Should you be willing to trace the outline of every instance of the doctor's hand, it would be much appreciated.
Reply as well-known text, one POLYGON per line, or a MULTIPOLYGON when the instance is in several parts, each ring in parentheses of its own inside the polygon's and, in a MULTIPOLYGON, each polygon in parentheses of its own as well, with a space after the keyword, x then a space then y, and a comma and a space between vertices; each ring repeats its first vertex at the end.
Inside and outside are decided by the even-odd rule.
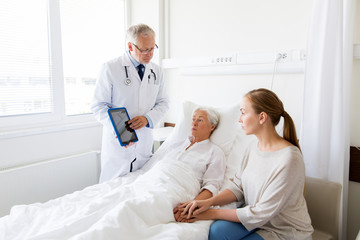
POLYGON ((127 145, 123 147, 127 148, 135 144, 134 142, 131 142, 127 145))
POLYGON ((135 130, 141 129, 141 128, 145 127, 148 123, 148 121, 146 117, 144 116, 137 116, 133 118, 128 121, 129 125, 130 123, 130 128, 134 129, 135 130))

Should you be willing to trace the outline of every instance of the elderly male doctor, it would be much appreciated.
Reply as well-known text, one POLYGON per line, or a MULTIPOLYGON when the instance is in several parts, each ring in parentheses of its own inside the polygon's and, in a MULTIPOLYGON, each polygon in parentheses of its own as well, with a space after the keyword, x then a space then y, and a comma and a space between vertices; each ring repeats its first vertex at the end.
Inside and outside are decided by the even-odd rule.
POLYGON ((161 68, 157 65, 150 62, 153 56, 153 52, 158 47, 155 43, 155 32, 148 26, 144 24, 132 25, 127 31, 128 51, 121 57, 111 60, 103 65, 96 85, 93 102, 91 108, 97 120, 103 124, 102 148, 101 153, 101 166, 100 183, 109 180, 113 179, 139 169, 148 161, 152 154, 153 137, 152 133, 152 129, 160 120, 168 109, 168 98, 165 92, 163 76, 161 68), (117 108, 125 106, 131 119, 129 122, 131 127, 136 131, 139 140, 134 145, 133 143, 125 147, 121 146, 117 138, 107 112, 108 108, 117 108))

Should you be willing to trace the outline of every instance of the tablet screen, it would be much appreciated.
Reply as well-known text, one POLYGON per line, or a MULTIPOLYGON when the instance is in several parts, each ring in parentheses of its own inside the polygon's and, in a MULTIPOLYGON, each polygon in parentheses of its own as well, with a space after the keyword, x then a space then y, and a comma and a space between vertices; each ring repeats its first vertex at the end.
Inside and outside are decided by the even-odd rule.
POLYGON ((130 119, 128 114, 126 108, 111 108, 113 109, 108 109, 108 113, 113 126, 116 134, 121 145, 121 146, 125 146, 129 144, 130 142, 134 142, 138 141, 138 139, 135 131, 129 127, 128 122, 130 119))

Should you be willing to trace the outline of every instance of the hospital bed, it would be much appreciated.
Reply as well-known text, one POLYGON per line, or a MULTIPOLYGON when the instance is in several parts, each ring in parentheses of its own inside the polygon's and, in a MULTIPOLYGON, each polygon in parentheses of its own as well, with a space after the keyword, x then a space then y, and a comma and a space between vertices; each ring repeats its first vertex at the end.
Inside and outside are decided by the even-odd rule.
MULTIPOLYGON (((154 181, 154 189, 142 189, 141 179, 148 171, 164 154, 168 149, 172 142, 190 136, 191 116, 193 111, 198 105, 189 101, 183 103, 183 110, 174 129, 143 169, 114 180, 88 187, 83 190, 49 201, 44 204, 37 203, 29 205, 16 206, 12 209, 10 214, 0 219, 0 239, 31 239, 35 240, 44 239, 85 239, 89 240, 102 239, 184 239, 189 240, 193 239, 202 240, 208 239, 208 232, 212 221, 200 221, 193 223, 184 223, 168 222, 172 217, 172 209, 175 205, 165 200, 173 197, 173 191, 191 200, 197 193, 181 192, 181 186, 172 186, 171 181, 176 181, 182 185, 186 185, 184 189, 188 188, 186 175, 173 180, 171 175, 167 175, 160 172, 152 177, 167 184, 169 188, 168 192, 164 189, 166 197, 158 198, 148 193, 160 190, 154 181), (141 195, 129 201, 118 203, 125 196, 137 191, 144 191, 141 195)), ((227 158, 227 166, 223 190, 230 183, 228 179, 233 177, 246 148, 256 138, 252 136, 246 136, 237 122, 240 114, 238 104, 229 107, 216 109, 220 115, 220 122, 216 130, 211 136, 211 140, 223 150, 227 158)), ((179 171, 170 166, 173 172, 179 171)), ((235 207, 233 204, 225 207, 235 207)))
MULTIPOLYGON (((34 240, 45 239, 84 239, 88 240, 101 239, 167 239, 199 239, 207 239, 209 227, 212 221, 199 221, 195 223, 180 223, 174 222, 172 210, 179 202, 171 202, 171 198, 177 200, 179 195, 182 201, 192 200, 198 194, 199 186, 192 186, 186 173, 180 173, 181 166, 161 164, 163 168, 168 168, 166 175, 162 172, 152 173, 148 171, 154 163, 158 162, 167 150, 173 141, 186 138, 190 135, 192 114, 197 105, 191 102, 184 102, 183 111, 172 132, 147 164, 140 170, 114 180, 91 186, 81 190, 44 203, 36 203, 28 205, 19 205, 12 208, 9 215, 0 218, 0 239, 30 239, 34 240), (151 173, 150 179, 155 182, 146 190, 143 186, 148 179, 142 180, 151 173), (161 197, 155 195, 160 191, 161 197), (163 182, 160 186, 157 181, 163 182), (173 180, 176 184, 172 185, 173 180)), ((240 113, 238 104, 228 108, 218 109, 221 119, 216 131, 211 135, 211 140, 222 148, 227 156, 230 154, 237 132, 241 132, 237 120, 240 113)), ((235 162, 229 161, 226 176, 233 175, 235 168, 235 162)), ((239 156, 235 154, 234 158, 241 156, 240 151, 236 151, 239 156)))

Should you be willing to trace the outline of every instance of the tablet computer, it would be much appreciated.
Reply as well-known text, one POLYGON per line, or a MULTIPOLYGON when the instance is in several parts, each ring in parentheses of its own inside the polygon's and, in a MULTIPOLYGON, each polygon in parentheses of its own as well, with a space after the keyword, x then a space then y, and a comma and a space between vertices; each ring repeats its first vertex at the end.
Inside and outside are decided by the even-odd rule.
POLYGON ((121 146, 125 146, 129 144, 130 142, 134 142, 138 141, 138 138, 135 131, 129 127, 128 120, 129 122, 130 118, 126 109, 126 108, 122 107, 120 108, 114 108, 108 109, 108 114, 114 128, 116 134, 121 146))

